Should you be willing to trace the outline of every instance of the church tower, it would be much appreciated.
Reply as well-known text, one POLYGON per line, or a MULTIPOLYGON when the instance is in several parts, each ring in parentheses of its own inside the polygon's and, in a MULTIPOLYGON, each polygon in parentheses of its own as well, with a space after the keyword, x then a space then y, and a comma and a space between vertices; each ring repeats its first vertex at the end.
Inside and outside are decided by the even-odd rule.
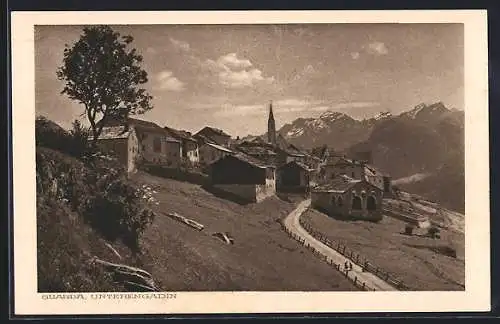
POLYGON ((275 122, 273 114, 272 106, 272 102, 271 100, 269 108, 268 127, 268 143, 271 143, 274 147, 276 144, 276 133, 275 122))

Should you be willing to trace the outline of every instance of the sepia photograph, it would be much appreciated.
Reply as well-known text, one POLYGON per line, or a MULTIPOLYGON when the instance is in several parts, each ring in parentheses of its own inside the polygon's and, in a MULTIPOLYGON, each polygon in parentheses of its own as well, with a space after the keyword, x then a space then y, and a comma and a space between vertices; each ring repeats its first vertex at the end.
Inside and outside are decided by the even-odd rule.
POLYGON ((367 301, 374 292, 426 293, 466 293, 471 287, 466 269, 489 268, 489 258, 478 256, 471 262, 466 238, 481 233, 489 243, 488 215, 469 215, 469 204, 483 202, 466 197, 469 187, 480 195, 488 192, 488 183, 466 185, 466 148, 473 142, 487 160, 487 140, 467 128, 467 119, 485 123, 486 82, 472 84, 466 69, 466 23, 458 21, 386 22, 329 22, 207 23, 115 23, 76 21, 57 25, 49 20, 32 26, 32 70, 33 115, 23 112, 13 103, 13 118, 19 117, 33 125, 30 147, 33 171, 22 171, 32 179, 34 214, 22 217, 33 222, 34 248, 29 254, 34 267, 34 293, 47 302, 107 299, 180 299, 182 293, 218 293, 323 293, 358 292, 367 301), (474 107, 466 98, 468 89, 483 96, 474 107))

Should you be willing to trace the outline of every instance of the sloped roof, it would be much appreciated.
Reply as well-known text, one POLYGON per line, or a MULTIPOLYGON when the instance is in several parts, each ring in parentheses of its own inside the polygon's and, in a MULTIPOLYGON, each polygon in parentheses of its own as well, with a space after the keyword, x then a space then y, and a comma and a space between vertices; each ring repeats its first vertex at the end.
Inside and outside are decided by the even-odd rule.
POLYGON ((205 145, 215 148, 215 149, 229 153, 234 153, 233 151, 223 146, 216 144, 207 142, 203 144, 205 144, 205 145))
POLYGON ((206 126, 201 130, 196 134, 198 134, 204 132, 209 131, 218 135, 222 136, 231 137, 230 135, 226 133, 222 130, 214 127, 206 126))
POLYGON ((196 139, 188 132, 183 130, 179 130, 169 127, 165 126, 164 128, 172 137, 183 140, 187 140, 191 141, 196 142, 196 139))
POLYGON ((314 169, 309 167, 309 166, 301 162, 293 160, 285 164, 280 167, 281 168, 292 165, 296 165, 306 171, 313 171, 314 169))
POLYGON ((230 155, 227 156, 213 162, 212 165, 215 165, 219 163, 224 160, 231 159, 236 159, 247 164, 263 169, 264 168, 271 167, 273 166, 266 163, 243 153, 237 152, 237 153, 230 155))
POLYGON ((248 155, 271 155, 273 156, 277 154, 273 150, 268 147, 264 146, 249 146, 241 145, 236 147, 237 150, 242 152, 248 155))
MULTIPOLYGON (((107 127, 103 127, 98 139, 100 140, 103 139, 123 139, 128 138, 128 137, 130 133, 130 129, 125 126, 109 126, 107 127)), ((89 138, 93 138, 93 135, 90 135, 89 138)))
POLYGON ((216 144, 215 141, 201 134, 197 134, 199 133, 195 134, 194 133, 193 138, 199 143, 209 143, 216 144))
POLYGON ((387 174, 381 171, 372 165, 366 164, 365 165, 365 173, 369 174, 367 175, 377 176, 375 175, 384 176, 388 176, 387 174))
POLYGON ((273 166, 262 161, 252 157, 246 154, 242 153, 237 153, 231 156, 239 160, 257 167, 262 168, 272 167, 273 166))
POLYGON ((313 188, 312 191, 319 192, 331 192, 344 193, 358 183, 359 183, 363 180, 355 180, 347 176, 343 175, 330 180, 328 183, 321 184, 313 188))

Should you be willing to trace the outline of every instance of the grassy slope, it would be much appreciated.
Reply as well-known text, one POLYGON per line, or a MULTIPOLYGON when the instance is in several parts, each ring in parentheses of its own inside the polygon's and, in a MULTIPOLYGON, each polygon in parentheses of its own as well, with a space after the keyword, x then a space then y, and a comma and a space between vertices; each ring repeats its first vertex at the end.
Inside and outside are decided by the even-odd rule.
POLYGON ((389 217, 385 217, 379 224, 369 222, 357 221, 345 221, 337 220, 317 211, 310 209, 302 217, 314 227, 329 236, 332 240, 341 241, 351 249, 383 269, 393 274, 398 278, 403 280, 405 284, 416 290, 463 290, 465 271, 463 255, 464 251, 464 235, 455 232, 441 231, 441 241, 423 237, 402 235, 405 226, 404 222, 389 217), (427 248, 446 244, 453 245, 457 250, 458 258, 456 259, 434 252, 427 248))
POLYGON ((106 261, 138 265, 137 261, 132 255, 129 249, 119 243, 113 243, 112 245, 122 257, 121 261, 106 245, 107 242, 87 224, 83 223, 81 219, 58 201, 46 201, 39 197, 37 203, 37 230, 38 292, 84 292, 107 291, 125 291, 124 287, 113 282, 112 278, 100 268, 92 265, 88 262, 95 256, 106 261))
POLYGON ((144 235, 141 244, 142 249, 146 253, 143 260, 151 270, 156 280, 164 290, 186 291, 191 290, 247 290, 260 291, 283 290, 357 290, 346 278, 318 259, 286 235, 275 220, 284 218, 294 208, 294 204, 283 201, 277 198, 270 198, 258 204, 241 205, 212 195, 196 185, 156 177, 143 173, 138 173, 134 180, 149 185, 158 192, 155 196, 160 203, 156 208, 160 212, 175 212, 204 224, 206 229, 199 232, 160 213, 144 235), (213 232, 231 232, 235 240, 235 245, 226 245, 211 236, 213 232))

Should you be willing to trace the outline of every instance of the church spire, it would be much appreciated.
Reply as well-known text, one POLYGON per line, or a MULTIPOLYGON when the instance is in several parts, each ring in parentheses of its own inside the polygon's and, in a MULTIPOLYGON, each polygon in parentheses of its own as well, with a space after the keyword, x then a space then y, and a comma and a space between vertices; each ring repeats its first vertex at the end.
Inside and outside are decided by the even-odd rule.
POLYGON ((272 107, 272 101, 270 101, 269 108, 268 127, 268 142, 272 144, 274 147, 276 144, 276 133, 275 122, 272 107))

